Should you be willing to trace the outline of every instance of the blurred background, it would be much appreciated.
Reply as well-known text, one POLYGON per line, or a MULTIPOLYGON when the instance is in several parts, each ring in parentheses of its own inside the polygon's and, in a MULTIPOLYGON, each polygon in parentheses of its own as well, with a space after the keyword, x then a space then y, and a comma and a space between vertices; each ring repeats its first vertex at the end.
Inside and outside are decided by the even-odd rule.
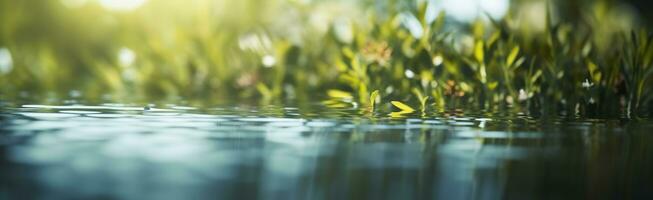
POLYGON ((447 16, 444 22, 444 30, 457 33, 462 45, 466 44, 463 36, 473 34, 472 24, 481 23, 490 26, 488 16, 495 19, 508 19, 511 28, 523 38, 536 38, 545 30, 547 5, 551 6, 552 20, 566 22, 574 32, 592 32, 597 49, 610 49, 609 38, 621 31, 627 31, 651 24, 650 2, 642 0, 619 1, 615 0, 389 0, 242 0, 238 1, 220 0, 57 0, 51 1, 29 0, 0 0, 0 98, 72 98, 81 96, 97 100, 196 99, 219 101, 226 99, 242 99, 256 101, 260 99, 305 99, 314 91, 321 91, 337 86, 338 75, 337 58, 343 47, 354 46, 370 34, 382 39, 383 33, 375 24, 388 23, 414 38, 420 38, 420 19, 432 23, 440 13, 447 16))

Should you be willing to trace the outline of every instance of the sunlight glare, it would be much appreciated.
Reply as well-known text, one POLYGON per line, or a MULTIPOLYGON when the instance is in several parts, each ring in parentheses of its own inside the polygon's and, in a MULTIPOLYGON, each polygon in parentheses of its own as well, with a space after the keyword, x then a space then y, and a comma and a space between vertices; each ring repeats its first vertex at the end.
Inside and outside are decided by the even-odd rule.
POLYGON ((443 10, 454 19, 463 22, 470 22, 474 20, 478 17, 483 17, 486 13, 493 18, 498 19, 503 17, 509 9, 510 4, 509 0, 431 0, 430 4, 434 6, 429 6, 427 16, 428 21, 432 21, 439 12, 443 10))
POLYGON ((87 3, 87 0, 61 0, 61 3, 65 6, 69 8, 79 8, 83 6, 87 3))
POLYGON ((99 0, 99 3, 104 7, 110 10, 122 11, 126 11, 133 10, 143 5, 146 1, 147 0, 99 0))

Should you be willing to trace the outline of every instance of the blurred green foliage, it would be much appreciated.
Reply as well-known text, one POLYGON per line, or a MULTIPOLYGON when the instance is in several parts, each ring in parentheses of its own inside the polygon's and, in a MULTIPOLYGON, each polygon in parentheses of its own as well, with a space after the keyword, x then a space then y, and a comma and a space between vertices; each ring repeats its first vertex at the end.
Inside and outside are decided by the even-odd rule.
POLYGON ((301 104, 326 99, 323 104, 336 107, 360 107, 372 112, 398 110, 399 115, 407 111, 425 114, 457 108, 504 109, 535 115, 602 116, 613 114, 624 114, 629 117, 648 116, 651 102, 651 83, 653 51, 651 34, 635 14, 620 2, 603 0, 545 1, 512 1, 505 17, 495 18, 482 14, 473 22, 464 22, 449 18, 445 11, 433 12, 434 1, 341 1, 243 0, 239 1, 211 0, 176 1, 172 0, 151 0, 132 10, 110 10, 93 0, 21 1, 0 0, 0 47, 10 54, 11 66, 1 70, 1 98, 68 98, 78 92, 86 98, 119 101, 162 99, 188 99, 209 102, 241 101, 264 104, 293 102, 301 104))

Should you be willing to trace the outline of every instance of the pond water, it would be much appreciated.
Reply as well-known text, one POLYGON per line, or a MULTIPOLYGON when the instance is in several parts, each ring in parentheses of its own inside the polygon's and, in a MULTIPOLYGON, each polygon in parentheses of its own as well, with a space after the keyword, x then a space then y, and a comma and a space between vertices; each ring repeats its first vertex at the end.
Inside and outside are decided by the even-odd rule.
POLYGON ((117 104, 49 106, 48 105, 3 105, 0 114, 0 199, 293 199, 604 199, 653 199, 653 123, 646 121, 553 118, 539 119, 524 115, 480 112, 446 112, 427 117, 409 115, 404 118, 391 118, 384 115, 369 116, 352 109, 314 109, 310 112, 292 107, 237 107, 197 108, 171 105, 150 108, 141 106, 117 104))

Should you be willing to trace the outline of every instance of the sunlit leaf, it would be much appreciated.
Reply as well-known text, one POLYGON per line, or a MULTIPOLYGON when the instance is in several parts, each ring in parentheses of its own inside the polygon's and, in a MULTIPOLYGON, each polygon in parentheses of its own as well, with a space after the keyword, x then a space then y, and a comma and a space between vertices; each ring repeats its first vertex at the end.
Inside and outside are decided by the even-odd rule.
POLYGON ((517 62, 516 60, 514 64, 514 69, 515 69, 523 64, 525 61, 526 60, 525 57, 522 57, 518 59, 517 58, 517 62))
POLYGON ((425 98, 424 97, 423 95, 418 88, 413 88, 412 90, 413 94, 415 94, 418 98, 419 99, 425 98))
POLYGON ((404 118, 405 116, 405 115, 413 113, 415 111, 401 111, 397 112, 391 112, 389 115, 390 117, 395 118, 404 118))
POLYGON ((424 96, 421 91, 417 88, 413 88, 413 92, 417 97, 420 102, 420 108, 423 114, 425 112, 426 108, 426 101, 428 100, 428 96, 424 96))
POLYGON ((365 72, 362 69, 360 58, 359 60, 358 57, 356 57, 351 60, 351 66, 355 73, 357 73, 359 75, 363 74, 365 72))
POLYGON ((594 63, 590 61, 589 63, 588 61, 588 70, 591 77, 594 82, 600 82, 601 78, 601 74, 598 70, 598 66, 594 63))
POLYGON ((360 80, 355 77, 354 75, 348 74, 341 74, 339 78, 341 81, 346 83, 353 87, 359 84, 360 80))
POLYGON ((343 72, 347 71, 348 67, 344 62, 341 61, 343 60, 337 60, 335 64, 338 70, 338 71, 343 72))
POLYGON ((460 82, 459 85, 461 90, 465 92, 471 92, 473 91, 473 87, 468 84, 469 83, 464 82, 460 82))
POLYGON ((372 92, 370 96, 370 104, 369 104, 371 108, 371 110, 374 110, 375 105, 377 101, 377 98, 379 98, 379 92, 380 91, 376 90, 372 92))
POLYGON ((506 62, 508 66, 512 66, 514 63, 519 53, 520 48, 518 47, 520 46, 515 46, 511 51, 507 58, 506 62))
POLYGON ((484 61, 484 42, 481 40, 480 40, 476 42, 474 50, 474 55, 477 60, 479 63, 483 63, 484 61))
POLYGON ((398 108, 402 111, 409 112, 414 112, 415 110, 411 107, 401 102, 397 101, 391 101, 391 104, 398 108))
POLYGON ((530 80, 532 82, 530 83, 535 83, 539 78, 542 74, 542 70, 537 70, 533 76, 532 76, 530 80))
POLYGON ((328 107, 333 108, 345 108, 352 107, 352 105, 350 104, 345 103, 342 101, 335 100, 331 99, 332 100, 325 100, 321 102, 323 104, 328 107))
POLYGON ((343 91, 334 89, 331 89, 327 91, 328 96, 334 98, 349 99, 353 98, 352 94, 348 92, 343 91))
POLYGON ((474 36, 474 38, 479 39, 483 38, 483 37, 485 34, 485 22, 479 19, 477 20, 475 20, 472 26, 472 32, 474 36))
POLYGON ((344 47, 342 50, 342 52, 347 58, 351 59, 353 58, 355 54, 352 49, 348 47, 344 47))
POLYGON ((487 81, 487 73, 485 64, 481 64, 479 71, 479 73, 480 79, 482 83, 486 83, 487 81))
POLYGON ((266 85, 262 83, 258 83, 256 86, 257 89, 263 98, 264 99, 268 99, 272 97, 273 96, 272 92, 266 85))
POLYGON ((367 85, 362 82, 359 85, 358 89, 359 101, 359 102, 364 103, 369 101, 369 99, 367 85))
POLYGON ((588 56, 592 49, 592 43, 590 42, 586 42, 581 51, 583 56, 588 56))
POLYGON ((493 90, 496 89, 497 85, 498 87, 498 82, 494 81, 496 82, 492 82, 488 83, 488 88, 489 90, 493 90))

